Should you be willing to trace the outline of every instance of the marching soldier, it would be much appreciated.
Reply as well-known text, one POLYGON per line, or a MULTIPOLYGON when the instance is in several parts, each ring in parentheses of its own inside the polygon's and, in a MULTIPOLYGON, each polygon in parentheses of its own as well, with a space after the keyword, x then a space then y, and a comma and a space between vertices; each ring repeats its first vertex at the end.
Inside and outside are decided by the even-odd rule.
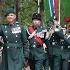
POLYGON ((2 47, 4 43, 3 40, 3 39, 0 35, 0 70, 2 70, 2 51, 3 47, 2 47))
POLYGON ((26 55, 23 53, 26 53, 25 49, 27 46, 27 42, 26 31, 19 22, 17 24, 16 19, 16 17, 15 10, 11 8, 12 9, 8 9, 5 16, 6 16, 7 22, 7 24, 4 24, 0 25, 0 35, 3 37, 4 43, 2 55, 2 60, 3 60, 2 64, 2 68, 4 68, 1 70, 22 70, 23 64, 25 60, 26 55))
POLYGON ((49 68, 48 63, 48 57, 46 49, 47 48, 45 42, 44 44, 45 39, 47 39, 50 33, 51 32, 47 32, 47 31, 44 27, 43 29, 41 15, 38 13, 34 13, 32 17, 32 22, 33 24, 28 26, 27 32, 28 34, 28 38, 30 45, 29 49, 30 47, 30 55, 29 59, 31 59, 29 61, 31 70, 41 70, 43 65, 44 61, 46 62, 45 70, 48 70, 48 66, 49 68))
MULTIPOLYGON (((51 70, 60 70, 60 65, 61 67, 60 63, 61 65, 61 49, 60 45, 61 39, 64 39, 63 29, 62 31, 61 26, 59 26, 57 18, 56 17, 53 21, 53 25, 52 23, 51 28, 55 29, 54 30, 54 33, 52 35, 49 40, 50 46, 51 47, 53 47, 51 49, 51 54, 50 51, 49 52, 51 55, 51 59, 50 57, 51 61, 51 65, 50 63, 51 67, 51 70)), ((50 23, 49 22, 49 24, 50 24, 50 23)))
POLYGON ((62 56, 62 70, 70 70, 69 66, 70 68, 70 37, 65 40, 63 42, 62 47, 63 45, 62 56))
MULTIPOLYGON (((52 58, 53 54, 52 51, 53 53, 53 48, 50 44, 50 39, 52 35, 48 38, 49 39, 44 42, 47 44, 48 50, 49 62, 49 66, 51 67, 48 67, 52 70, 52 64, 53 66, 52 60, 53 62, 52 58)), ((47 27, 49 31, 54 24, 53 20, 51 19, 53 18, 50 18, 47 23, 47 27)))
POLYGON ((66 17, 65 20, 67 23, 66 34, 65 38, 63 42, 63 46, 62 55, 63 64, 62 65, 62 70, 70 70, 68 67, 70 67, 69 65, 70 61, 70 17, 66 17))

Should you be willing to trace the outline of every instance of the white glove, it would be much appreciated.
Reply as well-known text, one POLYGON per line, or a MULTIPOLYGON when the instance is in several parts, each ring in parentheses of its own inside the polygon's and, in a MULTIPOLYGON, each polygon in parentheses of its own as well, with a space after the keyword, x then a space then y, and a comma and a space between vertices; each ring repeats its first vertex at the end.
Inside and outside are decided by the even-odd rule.
POLYGON ((44 52, 47 53, 46 49, 47 47, 45 43, 43 43, 44 52))
POLYGON ((31 34, 30 35, 28 38, 29 40, 30 38, 31 40, 32 36, 33 38, 36 33, 36 31, 35 31, 31 34))
POLYGON ((67 39, 70 38, 70 34, 69 36, 68 34, 67 39))

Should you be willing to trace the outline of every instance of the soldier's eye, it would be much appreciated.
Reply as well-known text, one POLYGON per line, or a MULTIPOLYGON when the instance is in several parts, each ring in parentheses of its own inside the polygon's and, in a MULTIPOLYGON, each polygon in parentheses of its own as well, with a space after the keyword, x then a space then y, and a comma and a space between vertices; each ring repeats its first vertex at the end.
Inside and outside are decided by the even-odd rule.
POLYGON ((13 14, 9 14, 11 15, 7 15, 10 16, 15 16, 13 14))
POLYGON ((12 15, 11 15, 9 16, 14 16, 12 15))

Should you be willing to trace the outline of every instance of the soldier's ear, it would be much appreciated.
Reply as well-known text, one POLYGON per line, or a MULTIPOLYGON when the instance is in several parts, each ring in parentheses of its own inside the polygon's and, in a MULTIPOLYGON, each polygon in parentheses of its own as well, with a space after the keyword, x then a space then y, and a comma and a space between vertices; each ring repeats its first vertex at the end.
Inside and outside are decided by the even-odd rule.
POLYGON ((14 15, 15 20, 16 19, 16 15, 14 15))

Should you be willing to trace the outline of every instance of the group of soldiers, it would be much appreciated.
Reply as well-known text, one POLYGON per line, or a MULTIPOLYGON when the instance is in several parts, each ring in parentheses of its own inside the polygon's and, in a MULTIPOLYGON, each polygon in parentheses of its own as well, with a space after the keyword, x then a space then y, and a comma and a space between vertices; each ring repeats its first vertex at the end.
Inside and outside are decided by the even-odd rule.
POLYGON ((39 13, 34 13, 32 17, 32 24, 28 25, 27 29, 26 27, 25 29, 22 24, 16 21, 16 15, 15 10, 11 9, 9 9, 6 13, 5 18, 6 16, 7 24, 1 24, 0 27, 0 37, 1 35, 3 39, 2 52, 2 62, 0 64, 1 65, 0 70, 2 69, 3 70, 22 70, 23 67, 23 70, 29 65, 31 70, 69 70, 70 56, 70 33, 64 33, 63 28, 59 25, 58 20, 57 18, 52 19, 47 22, 47 27, 43 26, 42 21, 41 14, 39 13))

